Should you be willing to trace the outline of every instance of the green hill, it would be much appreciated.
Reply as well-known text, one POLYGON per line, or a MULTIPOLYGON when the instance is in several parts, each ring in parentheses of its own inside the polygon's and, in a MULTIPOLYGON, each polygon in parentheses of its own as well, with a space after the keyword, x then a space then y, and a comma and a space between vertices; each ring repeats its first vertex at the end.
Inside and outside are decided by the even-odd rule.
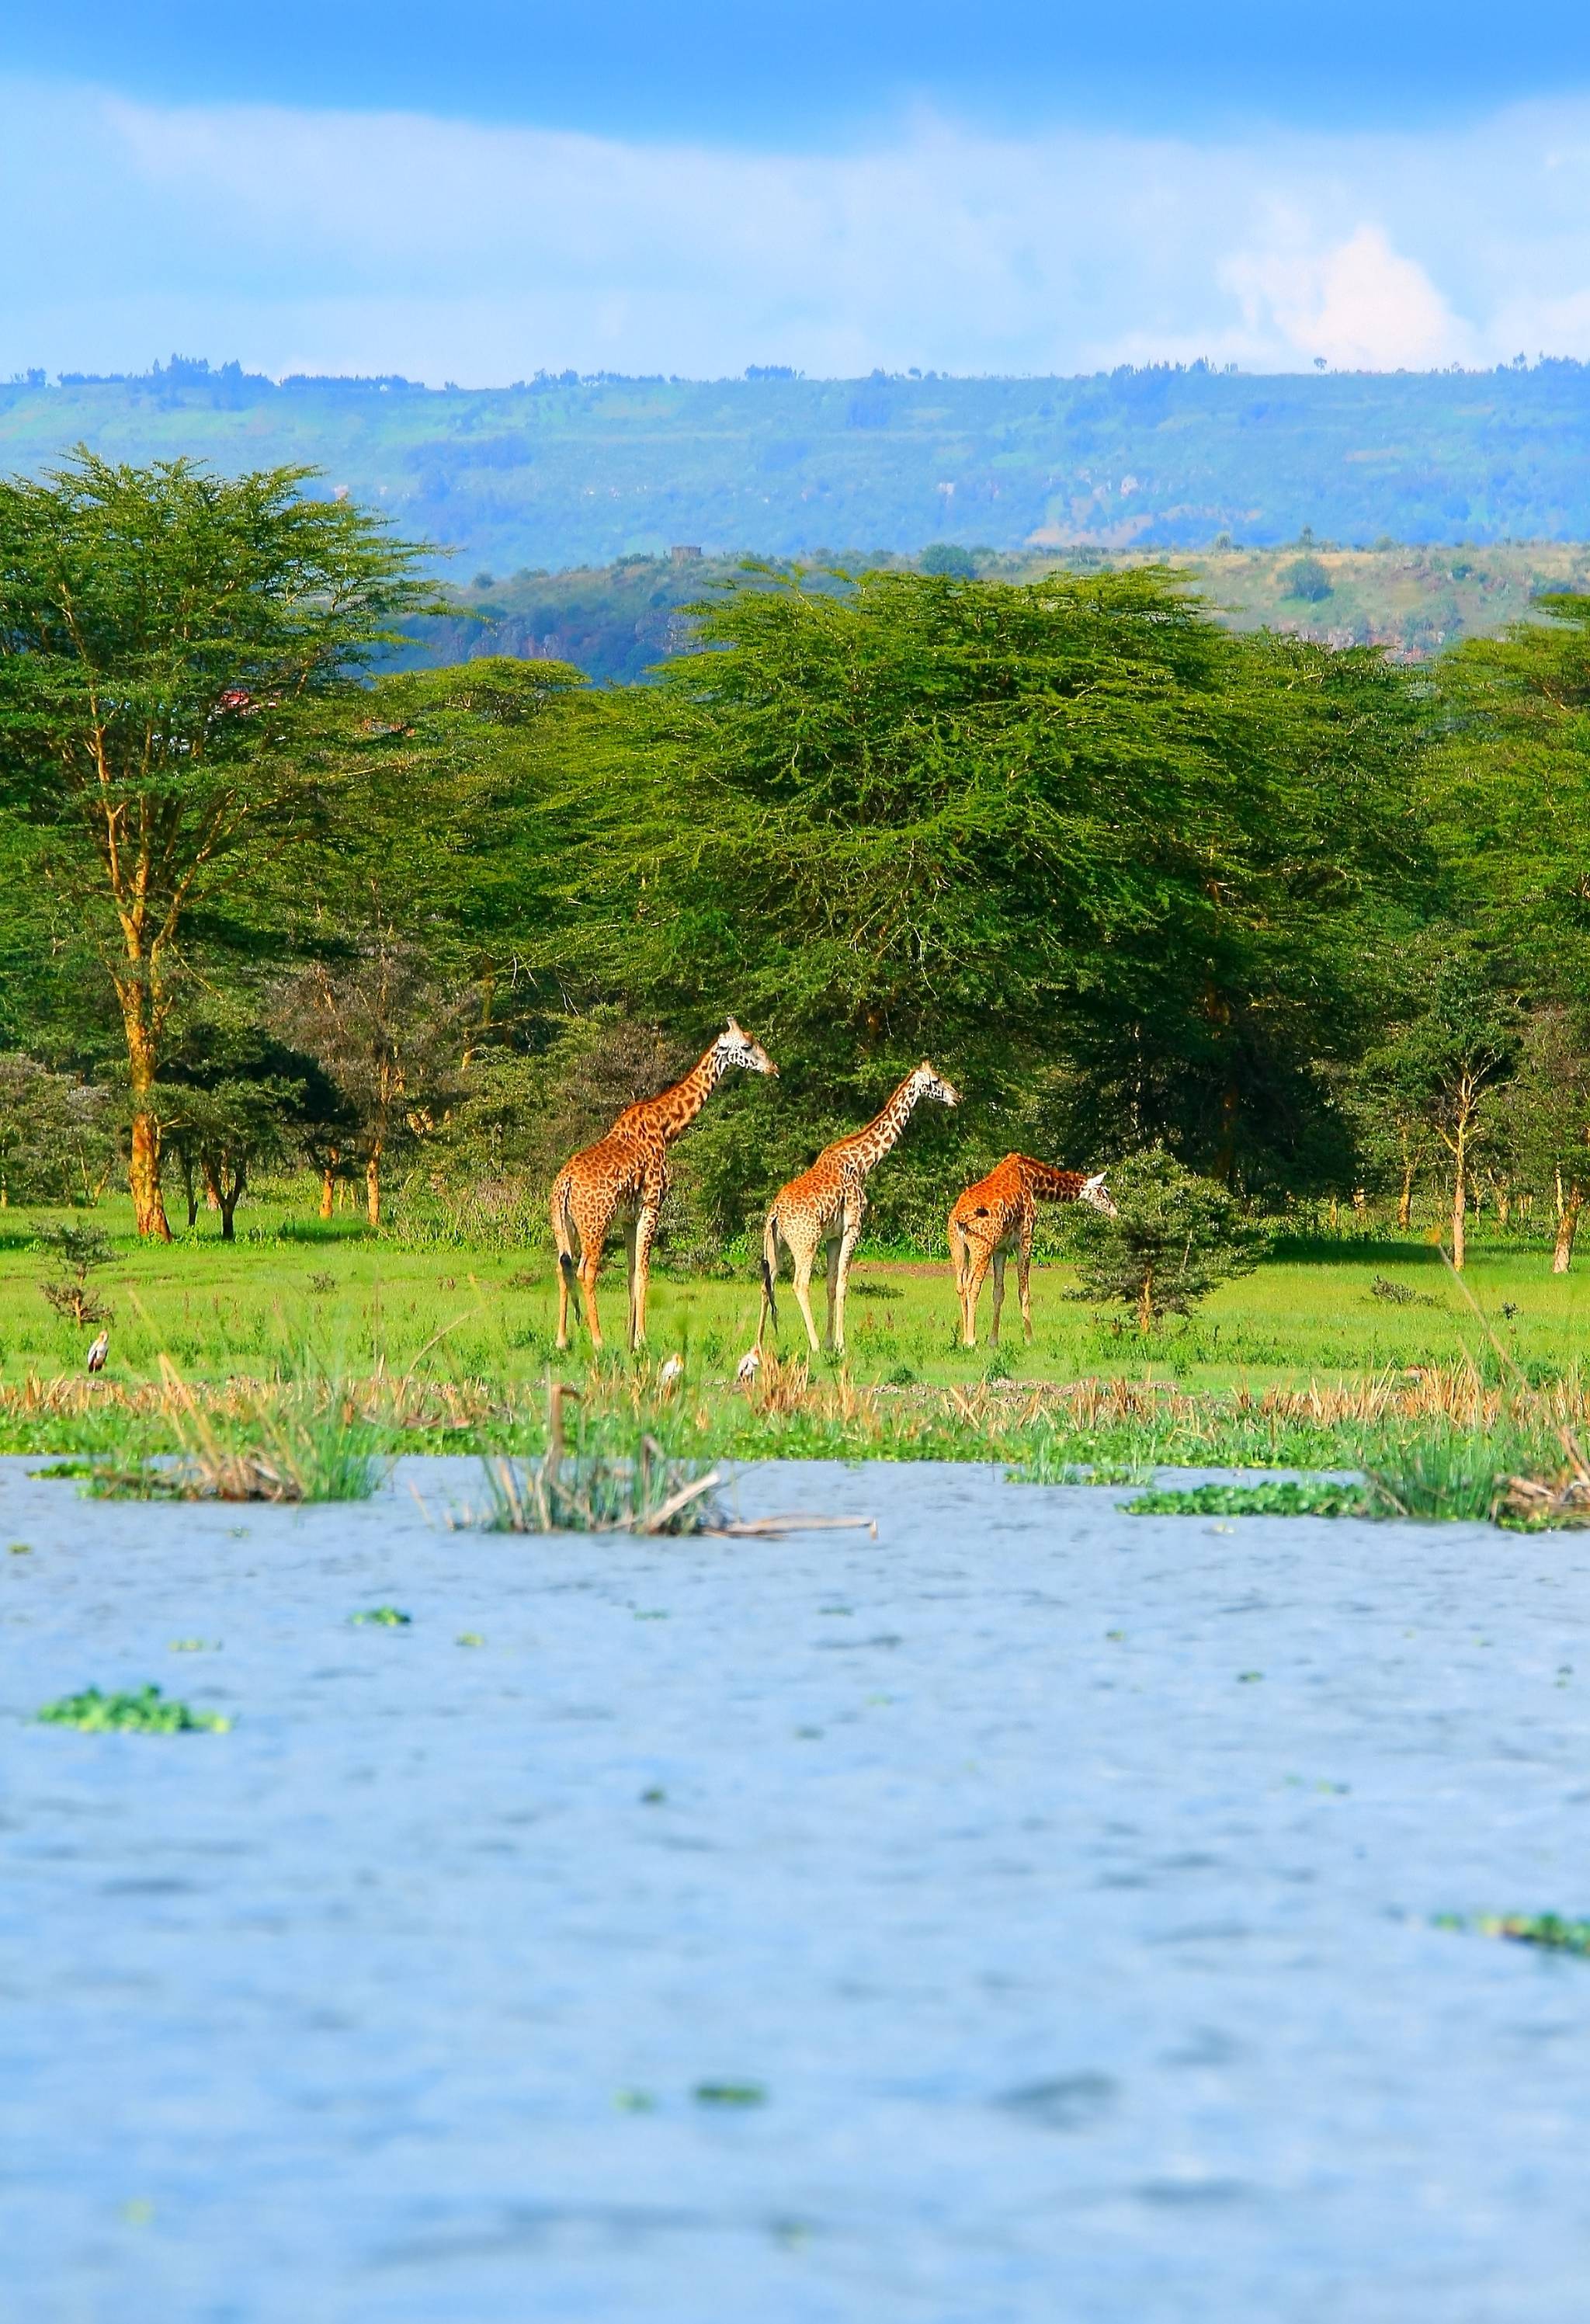
MULTIPOLYGON (((981 551, 966 560, 972 570, 995 578, 1029 579, 1062 566, 1085 569, 1154 559, 1171 564, 1236 627, 1269 626, 1337 645, 1380 643, 1403 659, 1420 660, 1466 635, 1494 633, 1524 614, 1533 596, 1548 587, 1590 591, 1590 549, 1570 544, 1454 550, 1403 548, 1354 552, 1296 543, 1284 549, 1203 553, 1080 549, 1007 555, 981 551)), ((460 619, 427 623, 414 659, 440 663, 499 653, 571 661, 601 682, 630 681, 689 644, 693 626, 685 609, 731 579, 736 559, 630 556, 608 567, 520 573, 499 581, 484 576, 458 591, 460 619)))
POLYGON ((428 390, 400 380, 269 379, 179 358, 142 376, 101 380, 31 373, 0 390, 0 467, 33 472, 82 440, 109 456, 200 456, 229 469, 297 459, 319 466, 330 485, 385 508, 402 528, 461 552, 464 572, 595 565, 683 543, 785 557, 832 550, 906 552, 944 538, 1006 552, 1087 545, 1117 549, 1280 545, 1310 526, 1324 540, 1445 544, 1590 539, 1590 368, 1565 360, 1484 373, 1260 376, 1167 365, 1068 380, 887 376, 822 382, 769 371, 727 382, 550 376, 497 391, 428 390))

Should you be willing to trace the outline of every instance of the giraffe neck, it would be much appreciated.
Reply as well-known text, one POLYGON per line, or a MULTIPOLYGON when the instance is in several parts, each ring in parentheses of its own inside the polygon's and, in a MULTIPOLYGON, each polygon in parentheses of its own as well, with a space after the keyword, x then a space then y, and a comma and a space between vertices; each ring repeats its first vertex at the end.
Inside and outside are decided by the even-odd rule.
POLYGON ((1079 1200, 1085 1182, 1085 1173, 1058 1169, 1025 1157, 1022 1157, 1023 1174, 1034 1197, 1040 1200, 1063 1202, 1079 1200))
POLYGON ((895 1146, 907 1122, 920 1095, 914 1074, 902 1083, 876 1118, 866 1127, 841 1143, 841 1149, 847 1162, 865 1175, 895 1146))
POLYGON ((726 1060, 714 1044, 683 1079, 654 1098, 629 1110, 630 1119, 639 1116, 667 1142, 672 1142, 695 1120, 727 1069, 726 1060))

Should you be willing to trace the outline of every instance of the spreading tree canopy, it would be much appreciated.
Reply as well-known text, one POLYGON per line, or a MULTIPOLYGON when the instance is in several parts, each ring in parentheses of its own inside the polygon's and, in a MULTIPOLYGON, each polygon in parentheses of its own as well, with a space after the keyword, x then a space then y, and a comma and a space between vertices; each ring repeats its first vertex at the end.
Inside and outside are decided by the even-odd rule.
POLYGON ((625 845, 591 868, 590 958, 666 1013, 732 1005, 830 1084, 878 1079, 925 1050, 997 1102, 1043 1074, 1069 1084, 1071 1115, 1133 1143, 1164 1129, 1189 1156, 1255 1179, 1278 1154, 1294 1169, 1304 1115, 1322 1110, 1317 1064, 1361 1040, 1381 963, 1419 906, 1428 872, 1407 774, 1418 724, 1405 680, 1377 656, 1237 637, 1218 626, 1166 572, 1142 570, 1018 586, 893 573, 797 580, 754 572, 723 603, 701 609, 701 651, 668 664, 653 687, 623 690, 583 730, 589 792, 625 801, 625 845))
POLYGON ((419 550, 390 536, 380 520, 348 503, 308 496, 308 470, 289 466, 225 480, 184 459, 143 468, 114 466, 81 450, 70 466, 39 479, 0 482, 0 800, 31 872, 51 882, 91 941, 113 984, 125 1043, 132 1128, 130 1180, 140 1231, 168 1236, 160 1176, 160 1116, 154 1093, 188 926, 227 886, 245 881, 302 823, 327 707, 356 685, 374 647, 431 597, 415 570, 419 550))

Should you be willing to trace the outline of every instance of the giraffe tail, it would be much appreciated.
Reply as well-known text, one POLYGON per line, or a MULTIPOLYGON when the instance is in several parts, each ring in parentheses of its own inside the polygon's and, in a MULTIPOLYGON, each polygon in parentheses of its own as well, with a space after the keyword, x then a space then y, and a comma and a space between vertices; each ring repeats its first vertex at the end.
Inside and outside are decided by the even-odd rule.
MULTIPOLYGON (((761 1273, 764 1318, 770 1317, 775 1332, 779 1328, 776 1294, 778 1229, 777 1213, 770 1212, 765 1226, 761 1273)), ((758 1343, 761 1336, 761 1324, 759 1321, 758 1335, 758 1343)))
POLYGON ((963 1287, 970 1263, 970 1251, 969 1239, 958 1216, 952 1213, 949 1221, 948 1236, 951 1259, 952 1275, 958 1290, 963 1287))
POLYGON ((550 1201, 550 1222, 557 1252, 559 1267, 565 1279, 572 1284, 574 1278, 574 1240, 570 1184, 565 1176, 561 1176, 554 1186, 550 1201))

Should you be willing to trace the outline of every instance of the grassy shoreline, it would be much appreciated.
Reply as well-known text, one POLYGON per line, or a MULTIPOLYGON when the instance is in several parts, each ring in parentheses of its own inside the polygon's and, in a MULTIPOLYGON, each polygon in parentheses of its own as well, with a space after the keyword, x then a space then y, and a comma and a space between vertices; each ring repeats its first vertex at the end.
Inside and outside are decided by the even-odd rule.
MULTIPOLYGON (((982 1303, 983 1346, 957 1347, 955 1301, 944 1260, 873 1252, 858 1261, 849 1311, 848 1376, 859 1385, 963 1389, 1006 1378, 1025 1386, 1129 1376, 1211 1392, 1328 1384, 1471 1363, 1491 1379, 1503 1367, 1431 1242, 1370 1233, 1286 1240, 1254 1275, 1222 1287, 1192 1316, 1144 1340, 1130 1321, 1075 1300, 1073 1269, 1060 1257, 1034 1269, 1034 1342, 1024 1344, 1012 1283, 998 1353, 986 1344, 989 1301, 982 1303)), ((221 1243, 209 1222, 168 1246, 139 1246, 122 1203, 88 1214, 112 1236, 112 1258, 93 1286, 114 1309, 109 1378, 128 1381, 153 1376, 164 1354, 189 1379, 291 1376, 306 1368, 352 1378, 376 1372, 531 1386, 555 1360, 556 1285, 549 1254, 515 1245, 440 1246, 369 1231, 340 1218, 326 1228, 284 1205, 260 1204, 236 1244, 221 1243)), ((1467 1278, 1512 1364, 1537 1388, 1576 1376, 1590 1324, 1590 1277, 1552 1275, 1544 1241, 1512 1236, 1475 1241, 1467 1278)), ((749 1265, 727 1277, 657 1273, 651 1300, 651 1357, 683 1352, 692 1379, 727 1380, 756 1332, 759 1291, 749 1265)), ((31 1233, 32 1213, 0 1218, 0 1389, 78 1371, 88 1336, 51 1312, 38 1287, 51 1270, 31 1233)), ((610 1342, 622 1342, 625 1300, 620 1268, 610 1261, 600 1292, 610 1342)), ((780 1349, 798 1352, 799 1320, 786 1299, 780 1349)), ((570 1359, 583 1370, 590 1351, 582 1340, 570 1359)), ((813 1377, 838 1377, 820 1360, 813 1377)))

